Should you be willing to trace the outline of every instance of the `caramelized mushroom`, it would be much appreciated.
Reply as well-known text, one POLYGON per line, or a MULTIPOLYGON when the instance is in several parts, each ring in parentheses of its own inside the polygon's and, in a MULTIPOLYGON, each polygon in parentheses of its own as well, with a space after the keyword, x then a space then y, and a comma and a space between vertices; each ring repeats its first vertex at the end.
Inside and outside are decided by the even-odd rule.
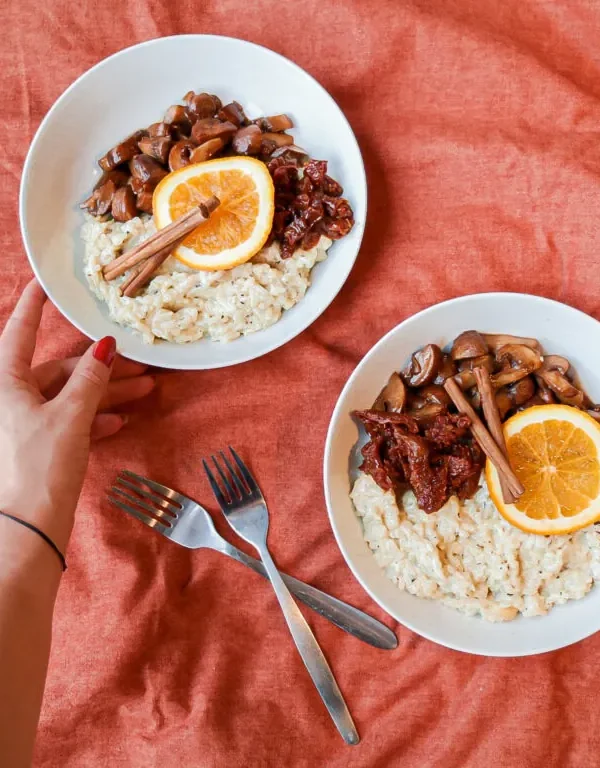
POLYGON ((445 411, 444 406, 435 403, 431 403, 418 408, 410 409, 409 414, 420 424, 429 424, 439 415, 445 411))
POLYGON ((125 186, 118 189, 113 196, 111 213, 115 220, 122 222, 129 220, 137 215, 137 208, 135 194, 130 186, 125 186))
POLYGON ((419 399, 421 400, 423 405, 428 404, 437 404, 447 407, 451 406, 452 402, 450 397, 442 385, 431 384, 421 387, 411 401, 411 405, 419 399))
POLYGON ((547 385, 562 403, 579 408, 586 408, 589 404, 589 400, 583 391, 574 386, 558 368, 549 370, 541 369, 539 375, 547 385))
POLYGON ((542 359, 539 353, 530 347, 522 344, 508 344, 500 347, 496 352, 496 361, 502 366, 502 370, 491 377, 493 385, 497 388, 516 382, 524 378, 531 373, 541 368, 542 364, 542 359))
POLYGON ((239 129, 234 136, 232 142, 232 147, 235 152, 239 154, 250 155, 257 155, 261 150, 263 135, 257 125, 249 125, 249 126, 239 129))
POLYGON ((402 411, 406 403, 407 394, 406 387, 400 376, 394 372, 390 377, 386 385, 378 396, 373 406, 373 410, 381 410, 398 412, 402 411))
POLYGON ((214 116, 219 108, 215 99, 212 95, 205 93, 196 94, 190 90, 184 97, 189 114, 195 119, 199 119, 210 118, 214 116))
POLYGON ((474 368, 481 367, 485 368, 489 373, 493 373, 495 369, 495 362, 494 357, 490 354, 480 356, 467 359, 461 359, 458 363, 458 371, 473 370, 474 368))
POLYGON ((199 145, 215 138, 221 138, 226 144, 233 137, 237 130, 237 126, 230 122, 222 122, 215 118, 205 118, 197 121, 193 126, 191 135, 193 140, 199 145))
POLYGON ((218 118, 225 122, 230 122, 234 124, 238 127, 247 125, 248 120, 241 105, 238 102, 234 101, 222 107, 222 108, 218 113, 218 118))
POLYGON ((408 384, 413 387, 419 387, 429 384, 433 382, 443 362, 443 356, 439 347, 434 344, 429 344, 416 352, 412 355, 410 363, 403 373, 403 377, 408 384))
POLYGON ((513 402, 511 397, 506 388, 503 388, 495 393, 495 399, 501 420, 504 420, 513 407, 513 402))
POLYGON ((539 392, 536 392, 531 398, 517 408, 517 411, 522 411, 532 407, 546 404, 544 400, 540 397, 539 392))
POLYGON ((476 331, 472 330, 461 333, 455 340, 452 346, 451 353, 452 360, 457 360, 481 357, 488 354, 488 347, 482 335, 476 331))
MULTIPOLYGON (((463 392, 471 388, 476 386, 476 380, 474 375, 471 370, 463 370, 463 371, 456 373, 453 377, 456 382, 463 392)), ((436 380, 437 383, 437 377, 436 380)))
POLYGON ((94 187, 94 191, 110 180, 118 187, 126 185, 130 177, 129 173, 126 170, 118 169, 104 172, 94 187))
POLYGON ((442 361, 435 379, 433 383, 442 386, 447 379, 455 375, 457 371, 456 366, 450 355, 444 353, 442 361))
POLYGON ((536 393, 536 388, 535 383, 531 376, 527 376, 519 381, 512 384, 506 387, 506 390, 514 407, 519 406, 532 398, 536 393))
POLYGON ((483 338, 493 353, 497 352, 500 347, 508 345, 517 344, 527 346, 541 354, 541 345, 537 339, 525 337, 521 337, 505 334, 482 334, 483 338))
POLYGON ((566 375, 570 368, 570 362, 564 357, 557 355, 545 355, 543 358, 542 369, 547 370, 557 370, 566 375))
POLYGON ((168 137, 152 137, 148 136, 143 138, 139 143, 139 147, 143 154, 145 154, 159 161, 161 164, 166 165, 168 161, 169 152, 172 145, 172 140, 168 137))
POLYGON ((537 395, 543 404, 551 404, 556 402, 556 398, 553 393, 551 389, 547 386, 544 380, 538 375, 536 375, 537 391, 537 395))
POLYGON ((283 133, 277 133, 267 132, 262 134, 262 145, 268 144, 273 145, 273 149, 270 151, 286 146, 290 146, 294 144, 294 139, 292 135, 283 133))
POLYGON ((117 187, 113 180, 109 179, 101 185, 95 188, 94 192, 87 200, 82 203, 80 207, 88 210, 89 213, 95 216, 102 216, 108 213, 111 209, 113 198, 117 190, 117 187))
POLYGON ((148 213, 153 213, 153 192, 156 185, 151 182, 142 182, 138 179, 132 177, 131 182, 131 187, 136 196, 137 209, 148 213))
POLYGON ((262 117, 257 119, 252 122, 258 126, 263 132, 273 132, 277 133, 291 129, 293 126, 292 120, 286 114, 274 115, 276 116, 262 117))
POLYGON ((163 119, 164 123, 175 126, 186 132, 190 131, 192 122, 189 114, 186 108, 181 105, 172 105, 166 112, 163 119))
POLYGON ((174 171, 190 164, 191 162, 191 156, 196 148, 195 142, 188 140, 180 140, 174 144, 170 151, 168 161, 170 170, 174 171))
POLYGON ((102 169, 106 171, 112 170, 121 164, 127 162, 139 154, 139 150, 138 143, 145 134, 145 131, 138 131, 108 151, 105 156, 99 160, 99 164, 102 169))
POLYGON ((133 158, 130 163, 130 170, 133 177, 138 179, 142 182, 149 182, 156 184, 167 175, 167 171, 157 162, 146 154, 140 154, 133 158))
POLYGON ((225 142, 219 138, 215 138, 204 143, 193 150, 190 156, 190 163, 196 163, 203 162, 211 158, 225 147, 225 142))
POLYGON ((172 138, 173 132, 173 127, 165 122, 158 122, 150 125, 148 129, 148 135, 151 137, 165 137, 172 138))

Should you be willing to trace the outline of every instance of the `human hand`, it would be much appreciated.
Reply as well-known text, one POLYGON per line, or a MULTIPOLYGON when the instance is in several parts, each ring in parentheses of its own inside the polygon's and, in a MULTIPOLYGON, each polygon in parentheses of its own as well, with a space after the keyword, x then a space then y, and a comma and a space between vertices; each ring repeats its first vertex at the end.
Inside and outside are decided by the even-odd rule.
POLYGON ((72 529, 74 514, 87 467, 91 439, 115 434, 126 422, 122 414, 111 413, 109 409, 147 395, 155 384, 151 376, 143 375, 145 367, 116 357, 116 342, 110 336, 91 346, 82 357, 50 362, 31 367, 37 333, 46 297, 41 287, 33 280, 26 288, 0 338, 0 464, 2 471, 0 482, 0 510, 31 523, 47 534, 64 553, 72 529))

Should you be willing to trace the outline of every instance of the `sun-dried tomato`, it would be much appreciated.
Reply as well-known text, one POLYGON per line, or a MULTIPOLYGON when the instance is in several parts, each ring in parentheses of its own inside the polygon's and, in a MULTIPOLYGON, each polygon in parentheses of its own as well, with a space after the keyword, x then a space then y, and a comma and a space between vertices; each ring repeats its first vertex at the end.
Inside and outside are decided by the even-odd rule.
POLYGON ((408 484, 415 494, 419 507, 426 512, 434 512, 441 508, 453 493, 462 499, 471 497, 477 489, 485 458, 483 453, 471 435, 469 418, 451 414, 445 409, 426 428, 409 415, 370 409, 363 411, 355 411, 354 415, 362 422, 370 441, 362 448, 363 462, 360 469, 369 474, 382 489, 389 490, 393 488, 397 490, 408 484))

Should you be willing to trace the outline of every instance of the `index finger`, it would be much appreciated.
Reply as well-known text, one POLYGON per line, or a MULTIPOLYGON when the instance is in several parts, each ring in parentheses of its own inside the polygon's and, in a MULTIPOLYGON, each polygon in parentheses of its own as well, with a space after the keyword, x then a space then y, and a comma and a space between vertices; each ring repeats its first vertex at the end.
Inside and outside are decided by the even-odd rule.
POLYGON ((43 307, 46 300, 46 293, 34 278, 28 283, 19 300, 0 337, 0 364, 4 367, 8 366, 18 369, 29 368, 35 350, 37 333, 41 320, 43 307))

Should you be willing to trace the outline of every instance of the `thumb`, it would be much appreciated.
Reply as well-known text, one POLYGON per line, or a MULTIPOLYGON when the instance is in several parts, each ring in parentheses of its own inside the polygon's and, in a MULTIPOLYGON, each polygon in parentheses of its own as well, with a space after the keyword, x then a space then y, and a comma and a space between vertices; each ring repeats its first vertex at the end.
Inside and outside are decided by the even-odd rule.
POLYGON ((103 338, 87 350, 78 363, 69 379, 58 396, 58 400, 75 408, 89 419, 90 423, 96 414, 109 382, 116 353, 116 339, 109 336, 103 338))

